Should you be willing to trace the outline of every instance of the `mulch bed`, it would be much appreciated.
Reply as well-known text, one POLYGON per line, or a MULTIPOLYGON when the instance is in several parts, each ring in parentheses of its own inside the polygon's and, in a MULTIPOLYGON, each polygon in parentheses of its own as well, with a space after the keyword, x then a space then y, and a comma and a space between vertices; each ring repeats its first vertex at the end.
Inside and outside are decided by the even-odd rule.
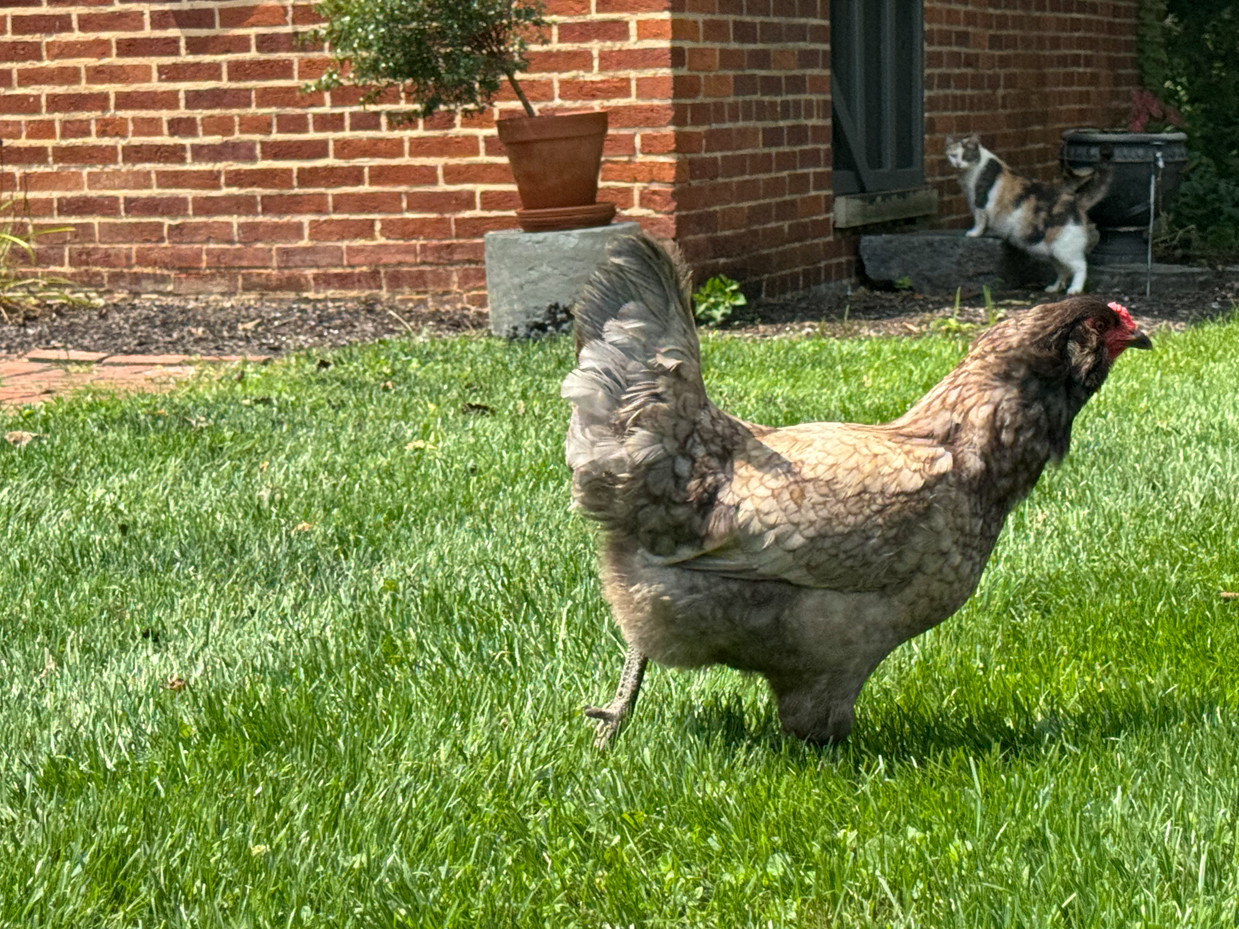
MULTIPOLYGON (((37 313, 17 314, 10 310, 6 321, 0 321, 0 354, 14 355, 45 348, 136 354, 268 355, 411 335, 446 335, 487 332, 487 312, 471 307, 428 307, 415 301, 277 296, 139 296, 116 294, 103 297, 95 307, 48 307, 37 313)), ((966 298, 957 309, 952 298, 858 288, 849 293, 814 294, 742 308, 726 328, 748 337, 799 334, 843 336, 877 336, 916 333, 951 325, 950 317, 967 326, 983 322, 988 312, 978 296, 966 298)), ((1239 283, 1211 290, 1123 298, 1139 323, 1147 329, 1182 328, 1190 323, 1227 313, 1239 297, 1239 283)), ((1056 298, 1039 292, 1017 291, 993 294, 993 308, 1005 312, 1056 298)))

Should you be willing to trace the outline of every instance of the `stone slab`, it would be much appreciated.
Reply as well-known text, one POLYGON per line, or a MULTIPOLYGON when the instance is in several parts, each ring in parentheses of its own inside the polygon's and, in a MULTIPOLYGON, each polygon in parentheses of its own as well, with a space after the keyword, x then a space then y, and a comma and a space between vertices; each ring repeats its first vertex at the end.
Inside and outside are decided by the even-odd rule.
POLYGON ((624 222, 604 226, 549 232, 528 233, 518 230, 502 230, 487 233, 484 238, 485 260, 491 332, 506 339, 536 337, 570 328, 571 320, 568 310, 595 269, 605 260, 607 245, 614 237, 640 232, 638 223, 624 222))
MULTIPOLYGON (((970 296, 985 287, 992 289, 1045 287, 1057 277, 1050 262, 1034 258, 995 237, 966 238, 961 231, 944 230, 861 236, 860 251, 864 275, 876 284, 891 285, 905 279, 917 293, 952 296, 958 288, 970 296)), ((1146 270, 1145 264, 1110 264, 1090 260, 1087 291, 1114 294, 1144 294, 1146 270)), ((1216 283, 1227 274, 1202 267, 1153 263, 1152 294, 1204 289, 1216 283)))
POLYGON ((979 292, 984 286, 994 290, 1012 287, 1044 286, 1056 279, 1054 269, 1048 261, 1034 259, 999 239, 987 236, 968 238, 960 231, 943 230, 895 234, 860 236, 860 252, 864 273, 870 280, 882 284, 892 284, 907 279, 915 291, 925 294, 954 294, 958 287, 965 293, 979 292))

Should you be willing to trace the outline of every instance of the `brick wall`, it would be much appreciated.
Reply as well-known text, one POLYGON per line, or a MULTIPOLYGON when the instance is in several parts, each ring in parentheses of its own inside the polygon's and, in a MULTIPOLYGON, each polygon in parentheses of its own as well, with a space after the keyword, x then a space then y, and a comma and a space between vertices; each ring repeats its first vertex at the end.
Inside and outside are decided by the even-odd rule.
MULTIPOLYGON (((295 45, 294 33, 314 20, 309 3, 242 0, 5 0, 0 13, 0 119, 5 191, 20 183, 40 221, 73 226, 73 233, 41 249, 41 264, 107 288, 195 291, 395 291, 484 304, 481 235, 490 229, 513 227, 517 196, 492 124, 496 114, 520 111, 509 93, 494 110, 473 118, 443 114, 402 127, 392 120, 393 101, 363 111, 352 89, 306 95, 298 90, 326 65, 321 52, 295 45)), ((534 49, 524 87, 541 112, 604 107, 612 114, 600 195, 655 234, 677 238, 700 277, 724 271, 767 297, 851 276, 857 237, 833 232, 830 153, 829 0, 550 0, 547 44, 534 49)), ((945 133, 975 131, 1017 169, 1049 180, 1057 170, 1058 138, 1064 127, 1123 124, 1135 79, 1134 0, 1017 0, 998 11, 990 0, 925 0, 926 178, 942 192, 941 222, 962 223, 965 205, 941 151, 945 133)))
MULTIPOLYGON (((40 248, 40 264, 107 288, 194 291, 405 291, 485 302, 481 236, 486 230, 516 226, 512 210, 519 205, 505 157, 493 133, 494 111, 473 118, 444 114, 401 127, 384 107, 360 109, 354 89, 303 95, 300 85, 322 73, 324 56, 296 44, 294 33, 314 21, 309 4, 236 0, 140 3, 109 0, 7 0, 0 12, 0 125, 7 192, 19 183, 36 218, 73 227, 73 233, 40 248)), ((551 46, 534 51, 524 88, 541 111, 606 107, 612 116, 600 196, 659 234, 669 235, 674 162, 668 66, 669 16, 642 0, 552 0, 551 46)), ((510 92, 495 110, 519 112, 510 92)))
POLYGON ((1136 0, 1023 0, 999 11, 988 0, 925 0, 925 82, 926 178, 940 189, 939 221, 946 225, 970 224, 966 202, 942 151, 945 134, 980 133, 983 143, 1021 173, 1047 181, 1057 180, 1062 130, 1080 127, 1109 128, 1127 127, 1131 90, 1138 86, 1135 40, 1136 0))
POLYGON ((672 23, 675 110, 682 183, 675 190, 676 236, 691 264, 706 276, 721 270, 745 283, 747 291, 768 296, 811 287, 850 274, 850 244, 832 238, 830 157, 829 0, 677 0, 672 23))

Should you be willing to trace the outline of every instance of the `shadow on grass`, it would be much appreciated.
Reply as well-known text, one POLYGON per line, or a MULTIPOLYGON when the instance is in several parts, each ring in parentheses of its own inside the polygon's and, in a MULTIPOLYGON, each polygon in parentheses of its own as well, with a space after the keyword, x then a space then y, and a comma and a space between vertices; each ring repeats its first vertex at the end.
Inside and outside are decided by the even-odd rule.
POLYGON ((782 731, 772 704, 757 716, 747 711, 739 695, 714 697, 685 710, 681 730, 693 739, 714 744, 729 754, 739 752, 800 750, 808 761, 864 764, 879 757, 889 764, 918 764, 963 752, 970 755, 993 754, 1010 759, 1060 746, 1075 750, 1142 731, 1236 725, 1227 717, 1234 708, 1215 700, 1187 695, 1170 695, 1150 701, 1147 694, 1136 693, 1102 694, 1069 710, 1048 713, 1029 708, 984 707, 974 711, 952 712, 926 706, 910 710, 894 707, 861 717, 847 740, 839 745, 805 745, 782 731))

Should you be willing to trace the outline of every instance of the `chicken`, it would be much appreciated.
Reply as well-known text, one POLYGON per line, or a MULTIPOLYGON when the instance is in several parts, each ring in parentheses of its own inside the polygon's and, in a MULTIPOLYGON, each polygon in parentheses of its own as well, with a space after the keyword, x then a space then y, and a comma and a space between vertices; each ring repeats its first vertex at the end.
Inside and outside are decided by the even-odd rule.
POLYGON ((629 648, 618 692, 610 706, 585 710, 599 721, 599 744, 614 736, 633 708, 648 658, 676 668, 722 664, 763 675, 773 691, 783 729, 809 742, 834 742, 852 728, 855 700, 871 672, 896 646, 947 619, 972 595, 1007 515, 1035 484, 1045 465, 1067 453, 1073 420, 1125 349, 1152 347, 1124 308, 1086 295, 1022 311, 983 331, 964 360, 903 416, 887 424, 809 423, 774 430, 729 416, 709 402, 702 379, 687 273, 679 259, 647 237, 618 238, 575 307, 579 366, 565 378, 561 394, 574 406, 566 446, 575 506, 601 526, 600 557, 604 593, 629 648))

